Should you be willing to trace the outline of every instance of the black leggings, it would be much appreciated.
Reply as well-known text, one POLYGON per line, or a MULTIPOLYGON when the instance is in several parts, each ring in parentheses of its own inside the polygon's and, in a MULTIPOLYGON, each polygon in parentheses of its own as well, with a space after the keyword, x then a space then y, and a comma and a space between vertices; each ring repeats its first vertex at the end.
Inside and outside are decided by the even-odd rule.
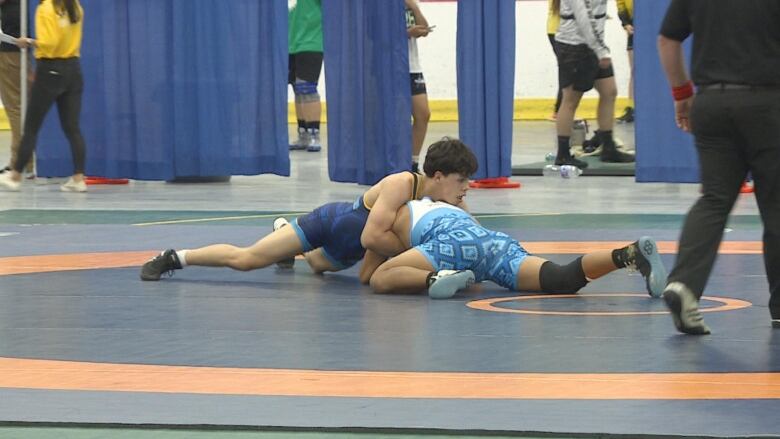
POLYGON ((36 146, 38 133, 46 115, 54 102, 56 102, 61 126, 70 144, 74 165, 74 174, 84 173, 85 163, 85 143, 79 125, 83 87, 83 80, 78 57, 63 59, 37 59, 36 77, 33 84, 26 114, 23 135, 14 169, 18 172, 22 170, 30 159, 36 146))

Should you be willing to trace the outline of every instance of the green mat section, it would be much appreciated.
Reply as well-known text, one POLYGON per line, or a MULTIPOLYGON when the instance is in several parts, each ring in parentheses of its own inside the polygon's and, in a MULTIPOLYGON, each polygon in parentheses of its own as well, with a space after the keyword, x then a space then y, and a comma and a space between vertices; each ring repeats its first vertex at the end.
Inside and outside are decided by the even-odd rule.
MULTIPOLYGON (((582 176, 635 176, 635 163, 603 163, 598 156, 588 156, 581 159, 588 163, 588 167, 583 170, 582 176)), ((512 167, 512 175, 517 176, 542 176, 542 168, 552 162, 541 161, 532 163, 520 164, 512 167)))
MULTIPOLYGON (((271 226, 273 219, 279 216, 293 218, 303 212, 233 211, 128 211, 106 210, 23 210, 14 210, 0 211, 0 224, 14 225, 23 224, 66 225, 118 224, 142 227, 149 226, 171 226, 192 225, 215 226, 223 225, 234 226, 238 225, 271 226)), ((493 229, 513 228, 546 229, 663 229, 676 230, 680 229, 684 220, 684 215, 669 214, 479 214, 474 216, 485 226, 493 229)), ((761 230, 762 224, 759 215, 734 215, 730 217, 728 227, 740 230, 761 230)))
MULTIPOLYGON (((449 439, 453 438, 464 439, 473 438, 508 439, 512 438, 541 439, 565 439, 560 436, 539 436, 483 434, 474 435, 464 434, 444 434, 422 433, 418 434, 396 433, 356 433, 341 431, 325 431, 321 432, 305 431, 263 431, 200 429, 133 428, 120 426, 114 428, 94 427, 29 427, 0 427, 0 438, 37 439, 102 439, 106 438, 119 439, 342 439, 449 439)), ((578 435, 573 437, 585 438, 596 437, 578 435)))

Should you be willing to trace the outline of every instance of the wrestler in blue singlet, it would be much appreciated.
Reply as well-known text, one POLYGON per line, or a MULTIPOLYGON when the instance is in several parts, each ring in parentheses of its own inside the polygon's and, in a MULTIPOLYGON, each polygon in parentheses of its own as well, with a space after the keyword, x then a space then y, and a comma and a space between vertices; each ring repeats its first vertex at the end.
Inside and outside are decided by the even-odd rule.
POLYGON ((427 258, 435 270, 473 270, 477 282, 489 280, 509 289, 517 290, 517 274, 520 266, 528 254, 518 242, 502 232, 492 231, 481 226, 470 214, 459 208, 442 202, 435 202, 427 198, 422 200, 414 200, 406 203, 410 210, 410 244, 427 258))
MULTIPOLYGON (((345 269, 355 264, 363 258, 365 251, 361 244, 361 236, 367 221, 371 206, 367 206, 362 195, 354 203, 344 202, 336 202, 324 204, 305 215, 299 217, 291 224, 302 244, 304 253, 321 247, 324 255, 337 270, 345 269)), ((415 173, 411 173, 414 177, 411 198, 418 199, 423 186, 418 182, 422 175, 415 173)))

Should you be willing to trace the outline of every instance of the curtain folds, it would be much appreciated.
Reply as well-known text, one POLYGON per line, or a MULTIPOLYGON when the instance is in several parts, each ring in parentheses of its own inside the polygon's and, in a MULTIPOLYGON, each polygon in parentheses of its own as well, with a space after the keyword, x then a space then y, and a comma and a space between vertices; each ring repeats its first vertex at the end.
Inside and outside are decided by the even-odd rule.
POLYGON ((328 135, 328 163, 330 179, 334 181, 373 184, 388 174, 411 168, 411 97, 407 39, 405 25, 403 0, 323 0, 323 28, 327 95, 328 135))
POLYGON ((479 162, 479 168, 474 178, 494 178, 511 176, 512 130, 514 96, 515 44, 515 0, 459 0, 457 15, 457 75, 459 126, 460 138, 471 147, 479 162))
POLYGON ((678 129, 675 123, 673 100, 667 81, 659 60, 657 46, 658 31, 670 0, 635 2, 635 25, 637 29, 647 29, 649 32, 637 32, 634 37, 635 51, 635 88, 636 114, 635 129, 637 157, 636 166, 636 181, 641 182, 699 182, 698 155, 691 135, 678 129))
MULTIPOLYGON (((87 175, 156 180, 167 180, 182 176, 213 176, 270 173, 289 175, 289 159, 287 145, 287 6, 284 2, 247 0, 218 1, 214 0, 81 0, 85 12, 84 35, 81 57, 85 85, 84 90, 81 125, 87 144, 87 175)), ((43 176, 69 175, 72 171, 69 147, 59 127, 56 110, 50 112, 38 141, 38 173, 43 176)), ((34 14, 37 1, 30 1, 30 15, 34 14)))

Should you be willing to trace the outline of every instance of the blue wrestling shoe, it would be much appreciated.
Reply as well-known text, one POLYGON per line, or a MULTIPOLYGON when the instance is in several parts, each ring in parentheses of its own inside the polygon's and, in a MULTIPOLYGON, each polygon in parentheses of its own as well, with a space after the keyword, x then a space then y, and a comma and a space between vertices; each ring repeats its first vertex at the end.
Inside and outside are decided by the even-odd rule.
POLYGON ((658 252, 657 245, 652 237, 643 236, 630 247, 634 247, 633 257, 630 257, 630 267, 640 272, 645 279, 647 290, 650 296, 657 298, 662 296, 665 287, 667 283, 667 272, 658 252))
POLYGON ((427 278, 428 292, 429 296, 433 299, 447 299, 452 297, 458 291, 466 288, 475 282, 475 274, 470 270, 438 270, 440 271, 430 273, 427 278))

